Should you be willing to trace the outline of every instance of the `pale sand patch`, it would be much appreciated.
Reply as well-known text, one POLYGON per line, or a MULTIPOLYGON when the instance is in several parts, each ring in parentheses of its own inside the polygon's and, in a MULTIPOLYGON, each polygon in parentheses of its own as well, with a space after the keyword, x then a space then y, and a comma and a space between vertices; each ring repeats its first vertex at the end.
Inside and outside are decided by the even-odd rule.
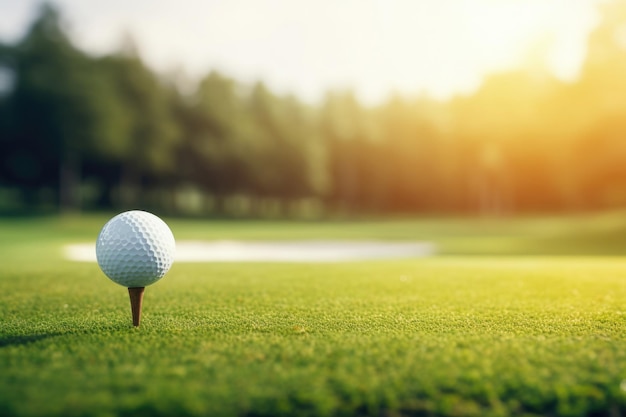
MULTIPOLYGON (((433 244, 425 242, 343 241, 193 241, 181 241, 176 244, 175 262, 328 262, 349 261, 373 259, 394 259, 423 257, 432 255, 437 251, 433 244)), ((96 262, 95 244, 83 244, 66 245, 63 249, 65 258, 73 261, 88 262, 96 262)))

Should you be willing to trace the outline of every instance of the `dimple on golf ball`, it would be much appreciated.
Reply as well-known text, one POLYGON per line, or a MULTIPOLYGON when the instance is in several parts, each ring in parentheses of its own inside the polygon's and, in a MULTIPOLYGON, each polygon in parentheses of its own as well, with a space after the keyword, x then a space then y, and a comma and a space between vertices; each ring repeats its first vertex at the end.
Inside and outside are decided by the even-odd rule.
POLYGON ((98 264, 106 276, 115 282, 126 287, 143 287, 153 284, 164 276, 172 265, 175 251, 175 242, 173 234, 165 222, 158 217, 145 211, 134 210, 122 213, 114 217, 105 224, 98 237, 96 244, 96 255, 98 264))

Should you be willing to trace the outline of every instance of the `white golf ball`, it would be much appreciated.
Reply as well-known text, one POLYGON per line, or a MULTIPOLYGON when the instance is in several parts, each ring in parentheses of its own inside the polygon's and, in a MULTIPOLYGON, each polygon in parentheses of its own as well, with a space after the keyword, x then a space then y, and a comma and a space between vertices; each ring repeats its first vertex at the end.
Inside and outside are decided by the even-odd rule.
POLYGON ((98 264, 107 277, 119 284, 130 288, 135 287, 143 287, 153 284, 165 275, 172 265, 175 251, 175 242, 173 234, 165 222, 153 214, 143 211, 134 210, 122 213, 109 220, 102 229, 98 237, 96 245, 96 253, 98 264))

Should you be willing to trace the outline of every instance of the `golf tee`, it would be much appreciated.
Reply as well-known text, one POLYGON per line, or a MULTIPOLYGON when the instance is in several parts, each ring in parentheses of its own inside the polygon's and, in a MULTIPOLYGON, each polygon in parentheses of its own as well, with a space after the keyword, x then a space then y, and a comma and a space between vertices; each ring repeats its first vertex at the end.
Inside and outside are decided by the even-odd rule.
POLYGON ((133 287, 128 289, 130 298, 132 314, 133 326, 138 327, 140 324, 142 304, 145 287, 133 287))

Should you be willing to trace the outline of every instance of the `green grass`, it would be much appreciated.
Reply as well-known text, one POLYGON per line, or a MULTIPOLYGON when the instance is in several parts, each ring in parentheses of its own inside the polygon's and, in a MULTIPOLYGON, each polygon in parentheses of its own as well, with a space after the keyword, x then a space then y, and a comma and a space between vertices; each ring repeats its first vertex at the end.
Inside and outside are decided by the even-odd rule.
POLYGON ((177 238, 288 239, 298 238, 377 239, 426 239, 436 241, 445 255, 426 259, 315 264, 248 263, 176 264, 164 280, 147 289, 141 329, 131 328, 127 291, 104 277, 95 264, 72 263, 60 259, 60 248, 63 243, 93 240, 106 218, 101 217, 0 220, 0 416, 29 416, 380 415, 504 416, 509 415, 626 415, 626 258, 611 256, 626 252, 624 215, 614 214, 564 219, 523 219, 514 221, 426 220, 315 223, 171 221, 177 238))

